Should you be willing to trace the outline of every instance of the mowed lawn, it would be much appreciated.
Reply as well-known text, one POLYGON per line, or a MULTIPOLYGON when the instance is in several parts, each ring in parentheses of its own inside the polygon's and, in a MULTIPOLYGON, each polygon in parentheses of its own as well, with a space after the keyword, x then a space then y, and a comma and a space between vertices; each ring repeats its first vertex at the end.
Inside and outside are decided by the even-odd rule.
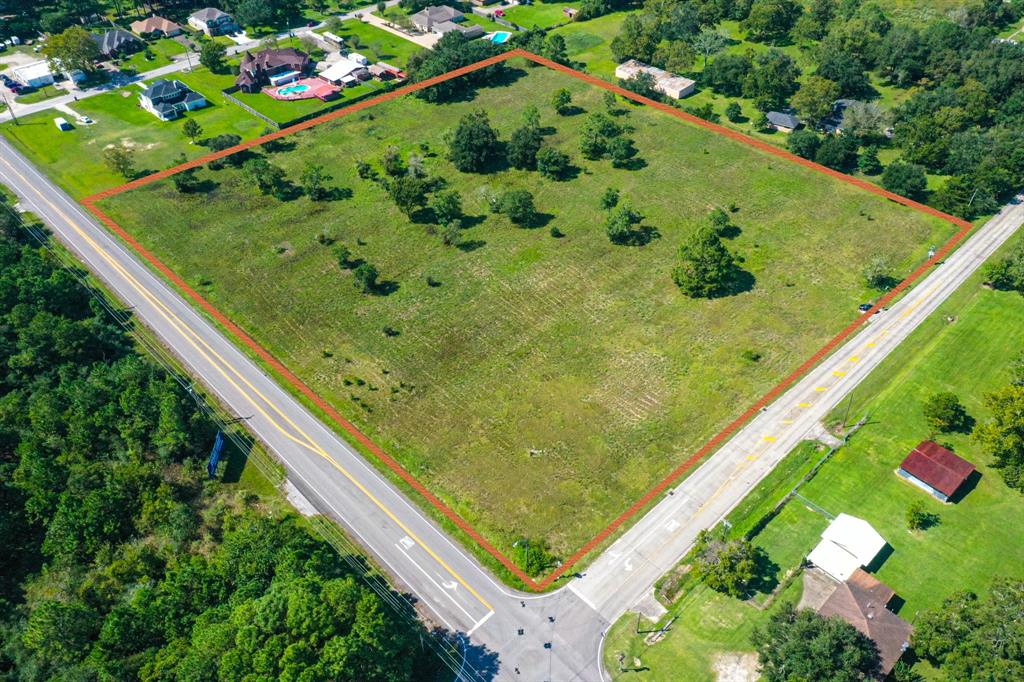
POLYGON ((437 106, 407 97, 296 135, 291 149, 269 155, 295 181, 310 160, 324 165, 353 198, 318 204, 303 198, 285 202, 261 196, 233 170, 201 173, 218 185, 209 195, 182 196, 166 180, 103 202, 103 208, 253 335, 503 549, 521 535, 547 540, 556 553, 568 554, 857 315, 856 305, 869 297, 860 275, 864 262, 885 253, 903 275, 952 232, 950 225, 649 109, 630 107, 626 116, 645 166, 635 171, 580 158, 577 132, 584 115, 558 117, 547 103, 553 90, 566 86, 583 110, 601 110, 601 91, 560 73, 533 67, 511 85, 480 90, 473 100, 437 106), (506 170, 487 175, 460 174, 444 159, 443 137, 462 114, 483 108, 506 140, 530 103, 538 104, 550 144, 570 152, 581 171, 569 182, 550 182, 531 172, 506 170), (467 216, 462 248, 444 247, 439 237, 401 215, 378 185, 355 177, 356 159, 378 160, 388 145, 425 155, 426 169, 462 192, 467 216), (757 281, 750 292, 710 301, 685 299, 669 278, 679 244, 711 207, 732 205, 740 235, 730 242, 757 281), (662 236, 644 247, 615 246, 608 241, 598 200, 607 186, 617 188, 662 236), (328 248, 317 243, 320 232, 333 237, 376 266, 397 289, 384 297, 359 294, 328 248), (488 211, 488 196, 510 188, 531 189, 548 225, 540 229, 518 229, 488 211), (758 363, 743 358, 746 349, 763 355, 758 363), (550 237, 549 227, 558 227, 565 238, 550 237))
MULTIPOLYGON (((62 133, 53 123, 54 112, 43 112, 19 119, 20 125, 9 122, 0 126, 0 132, 31 160, 42 168, 71 195, 80 198, 123 183, 125 179, 108 168, 103 160, 103 150, 108 146, 122 144, 131 148, 135 156, 137 171, 152 171, 170 167, 181 153, 191 158, 209 152, 205 147, 190 144, 182 132, 183 118, 173 121, 162 121, 138 106, 141 88, 134 85, 113 92, 84 99, 70 104, 74 110, 93 119, 95 125, 81 125, 72 120, 73 130, 62 133)), ((207 97, 209 106, 187 114, 203 127, 203 138, 225 133, 237 134, 246 139, 256 137, 266 127, 265 123, 225 100, 216 86, 223 78, 202 69, 180 76, 180 80, 207 97)))
POLYGON ((579 10, 580 2, 536 2, 529 5, 516 5, 504 9, 504 18, 520 26, 527 28, 541 27, 546 28, 571 21, 569 17, 564 13, 564 9, 568 7, 579 10))

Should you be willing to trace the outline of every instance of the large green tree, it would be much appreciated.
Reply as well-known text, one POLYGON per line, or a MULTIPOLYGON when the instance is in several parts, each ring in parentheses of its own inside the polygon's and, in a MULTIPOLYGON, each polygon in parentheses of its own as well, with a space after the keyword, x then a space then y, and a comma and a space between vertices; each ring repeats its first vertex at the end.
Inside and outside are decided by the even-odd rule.
POLYGON ((680 247, 678 256, 679 262, 673 271, 673 279, 682 292, 693 298, 706 298, 721 295, 728 292, 735 280, 737 268, 734 256, 724 245, 718 234, 710 225, 703 224, 692 233, 680 247))
POLYGON ((90 33, 80 26, 73 26, 56 35, 50 36, 48 40, 43 44, 42 53, 53 70, 66 73, 75 70, 90 72, 97 70, 96 60, 100 58, 99 46, 90 33))
POLYGON ((766 626, 755 628, 751 635, 751 641, 758 653, 761 674, 767 682, 858 682, 876 677, 879 672, 879 656, 875 644, 851 625, 837 617, 824 618, 808 608, 797 612, 788 601, 770 619, 766 626))
POLYGON ((992 417, 975 429, 974 436, 993 458, 992 466, 998 469, 1007 485, 1024 493, 1024 386, 1016 385, 1009 385, 985 396, 985 404, 992 417))
POLYGON ((483 172, 495 161, 500 150, 497 132, 491 127, 488 115, 483 110, 463 115, 448 142, 449 149, 448 158, 459 171, 466 172, 483 172))
POLYGON ((1024 679, 1024 581, 996 577, 984 600, 969 591, 956 592, 944 600, 941 607, 919 613, 915 621, 912 643, 915 653, 937 665, 948 680, 988 680, 994 682, 1009 682, 1024 679))

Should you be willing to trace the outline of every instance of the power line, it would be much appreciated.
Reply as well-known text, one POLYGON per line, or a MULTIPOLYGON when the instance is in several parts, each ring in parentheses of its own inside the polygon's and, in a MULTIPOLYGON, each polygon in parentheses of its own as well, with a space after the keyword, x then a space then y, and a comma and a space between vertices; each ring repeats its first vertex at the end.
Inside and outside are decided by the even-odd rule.
MULTIPOLYGON (((0 203, 36 241, 52 255, 57 263, 71 274, 78 282, 125 331, 131 337, 144 348, 163 370, 177 382, 193 400, 200 411, 213 422, 246 458, 246 463, 253 463, 264 477, 276 485, 286 478, 276 461, 259 447, 255 439, 238 426, 244 419, 231 416, 215 403, 211 404, 203 393, 196 390, 195 383, 182 372, 177 361, 155 340, 142 333, 123 308, 113 305, 105 292, 93 284, 79 263, 67 249, 55 245, 47 232, 39 226, 26 222, 18 212, 0 197, 0 203)), ((414 606, 406 596, 394 590, 382 575, 362 560, 365 553, 333 523, 321 514, 310 518, 310 525, 319 537, 333 548, 345 562, 384 603, 393 609, 404 622, 417 628, 423 627, 414 606)), ((455 680, 465 680, 465 670, 471 670, 475 679, 481 676, 466 661, 465 641, 460 635, 456 640, 462 655, 458 658, 450 640, 429 632, 424 642, 453 673, 455 680)))

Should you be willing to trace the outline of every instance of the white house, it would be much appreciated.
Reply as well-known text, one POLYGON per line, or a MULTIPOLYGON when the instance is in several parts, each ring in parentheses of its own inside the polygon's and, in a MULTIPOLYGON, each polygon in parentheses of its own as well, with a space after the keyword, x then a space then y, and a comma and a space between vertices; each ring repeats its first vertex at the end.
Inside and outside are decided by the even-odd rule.
POLYGON ((193 91, 178 80, 166 80, 161 79, 153 82, 140 96, 140 103, 142 107, 162 120, 167 121, 178 118, 183 112, 205 107, 207 103, 203 96, 193 91))
POLYGON ((654 81, 654 90, 674 99, 681 99, 694 93, 696 82, 692 80, 650 65, 631 59, 617 66, 614 75, 621 80, 627 80, 641 73, 646 73, 651 75, 654 81))
POLYGON ((187 18, 189 25, 211 37, 236 32, 239 27, 232 16, 219 9, 208 7, 195 12, 187 18))
MULTIPOLYGON (((11 69, 15 80, 28 87, 38 88, 55 83, 55 76, 46 60, 42 60, 11 69)), ((78 69, 64 75, 76 83, 84 80, 85 74, 78 69)))
POLYGON ((842 513, 835 518, 821 535, 822 540, 807 557, 810 562, 840 582, 846 581, 859 568, 869 566, 885 546, 886 542, 869 523, 861 519, 842 513))

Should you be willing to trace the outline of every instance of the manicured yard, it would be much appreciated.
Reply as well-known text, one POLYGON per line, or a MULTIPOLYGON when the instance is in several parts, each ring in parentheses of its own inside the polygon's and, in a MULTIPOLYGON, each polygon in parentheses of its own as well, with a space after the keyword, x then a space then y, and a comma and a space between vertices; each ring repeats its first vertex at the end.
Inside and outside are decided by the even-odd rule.
POLYGON ((284 203, 257 195, 231 170, 209 175, 219 187, 207 196, 179 196, 166 181, 114 198, 104 206, 190 282, 210 281, 205 293, 503 548, 521 534, 547 539, 558 554, 574 549, 757 395, 794 367, 851 318, 865 295, 859 265, 876 253, 889 253, 905 274, 929 246, 950 233, 948 225, 655 112, 636 108, 628 116, 645 167, 631 171, 579 158, 577 129, 583 116, 558 117, 547 104, 550 91, 567 86, 581 108, 600 110, 602 92, 561 74, 533 68, 510 86, 480 90, 472 101, 437 106, 406 98, 298 135, 294 150, 271 157, 295 180, 310 159, 325 165, 338 184, 353 189, 353 199, 316 205, 303 198, 284 203), (443 135, 463 113, 483 108, 506 137, 528 103, 538 103, 551 143, 572 153, 582 172, 564 184, 544 181, 535 173, 510 170, 484 176, 459 174, 442 157, 443 135), (419 154, 427 144, 426 168, 463 192, 468 225, 462 250, 448 247, 400 214, 379 186, 354 177, 356 159, 376 159, 389 144, 419 154), (686 300, 668 278, 680 240, 711 207, 732 204, 742 233, 733 243, 757 281, 752 292, 708 302, 686 300), (610 185, 643 211, 662 236, 643 248, 613 246, 604 233, 597 197, 610 185), (315 236, 324 230, 351 247, 399 287, 389 296, 361 296, 315 236), (567 235, 555 240, 544 230, 517 229, 488 211, 487 195, 512 187, 530 188, 547 221, 567 235), (763 353, 760 363, 742 359, 746 347, 763 353))
POLYGON ((163 38, 145 44, 153 58, 147 58, 145 49, 139 51, 120 61, 118 68, 122 71, 130 71, 141 73, 155 69, 170 64, 176 55, 184 54, 186 48, 174 38, 163 38))
MULTIPOLYGON (((867 519, 894 549, 876 574, 906 601, 899 614, 911 622, 920 610, 936 608, 949 593, 966 588, 984 594, 995 576, 1024 577, 1024 531, 1020 524, 1021 494, 1006 487, 996 471, 988 466, 988 457, 967 434, 943 434, 939 439, 980 468, 981 480, 956 504, 942 504, 892 473, 910 448, 928 435, 921 413, 921 403, 936 391, 954 391, 977 421, 985 419, 982 395, 1007 383, 1010 360, 1023 349, 1017 332, 1024 323, 1024 299, 1015 294, 984 289, 976 276, 956 293, 857 389, 851 412, 856 416, 869 412, 872 419, 800 491, 803 496, 834 514, 844 512, 867 519), (908 532, 904 519, 908 505, 917 499, 925 503, 928 511, 938 514, 939 524, 924 531, 908 532)), ((754 539, 785 572, 799 563, 814 546, 827 520, 795 498, 754 539)), ((818 459, 802 446, 760 485, 730 517, 738 528, 747 527, 788 491, 804 471, 795 462, 818 459)), ((643 654, 642 661, 651 667, 650 679, 662 679, 666 672, 690 665, 701 635, 684 627, 682 634, 673 634, 643 654)), ((635 617, 626 616, 612 629, 605 661, 613 649, 642 650, 641 638, 632 633, 635 617)), ((677 608, 684 614, 706 598, 697 587, 677 608)), ((725 631, 716 639, 718 650, 733 650, 737 645, 725 631)), ((710 593, 724 613, 739 605, 710 593)), ((935 671, 921 662, 916 669, 931 680, 935 671)))
POLYGON ((46 85, 29 93, 15 97, 15 101, 21 104, 29 104, 43 101, 55 97, 67 94, 67 91, 56 87, 52 85, 46 85))
POLYGON ((575 22, 553 29, 553 33, 561 34, 566 41, 567 53, 572 60, 583 64, 588 72, 609 80, 614 80, 614 73, 617 63, 610 50, 610 43, 618 33, 625 17, 632 12, 617 12, 589 20, 575 22))
POLYGON ((553 2, 535 2, 529 5, 517 5, 504 9, 506 19, 520 26, 527 28, 539 27, 545 28, 569 22, 570 20, 563 11, 567 6, 578 10, 580 2, 553 2))
MULTIPOLYGON (((113 144, 127 144, 134 150, 138 170, 157 170, 170 166, 179 154, 184 153, 191 157, 206 153, 205 147, 190 144, 181 131, 183 119, 165 123, 138 106, 139 87, 134 85, 117 91, 84 99, 71 105, 74 110, 93 119, 97 123, 87 126, 75 124, 72 131, 60 132, 53 123, 53 111, 20 118, 20 125, 6 123, 0 126, 0 132, 38 165, 46 169, 59 184, 74 196, 81 197, 124 182, 123 178, 108 169, 102 159, 102 149, 113 144)), ((203 126, 203 138, 225 133, 237 134, 247 139, 257 136, 266 125, 237 106, 226 102, 216 86, 226 78, 201 69, 194 72, 180 75, 181 80, 205 96, 211 105, 188 114, 203 126)))
POLYGON ((351 51, 357 51, 372 61, 383 61, 401 67, 406 65, 410 56, 423 49, 418 45, 370 24, 353 19, 344 22, 341 31, 336 33, 345 40, 346 48, 351 51))

